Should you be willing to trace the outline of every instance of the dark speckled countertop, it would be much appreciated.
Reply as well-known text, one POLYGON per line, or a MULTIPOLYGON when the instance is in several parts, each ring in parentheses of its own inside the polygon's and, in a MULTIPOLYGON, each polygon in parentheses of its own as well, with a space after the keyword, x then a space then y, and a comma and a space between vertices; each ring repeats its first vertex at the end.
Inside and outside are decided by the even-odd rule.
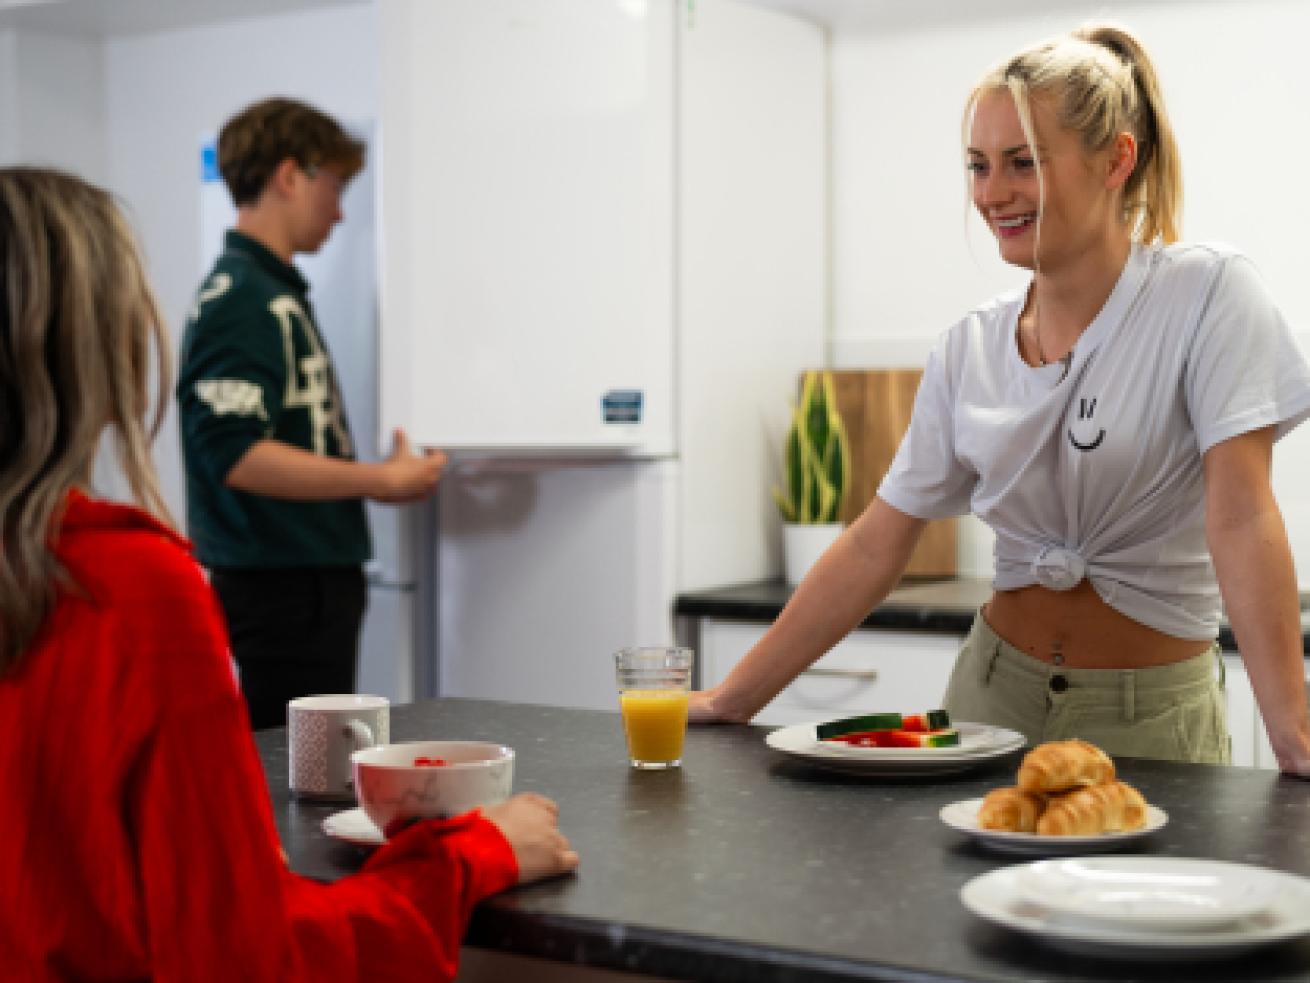
MULTIPOLYGON (((990 581, 984 578, 961 577, 942 580, 903 581, 864 621, 860 627, 901 630, 966 634, 978 609, 991 595, 990 581)), ((710 617, 728 620, 771 622, 790 598, 793 589, 780 578, 679 594, 675 600, 674 613, 676 617, 693 619, 710 617)), ((1310 655, 1310 597, 1302 594, 1303 643, 1310 655)), ((1224 650, 1237 650, 1236 642, 1228 622, 1222 622, 1219 639, 1224 650)))
MULTIPOLYGON (((467 941, 473 946, 545 959, 675 978, 717 981, 952 980, 1146 981, 1310 980, 1310 938, 1228 960, 1145 964, 1065 956, 971 916, 958 900, 961 885, 1014 859, 982 850, 940 823, 940 807, 1012 781, 1014 758, 979 772, 936 779, 873 780, 817 771, 764 745, 765 727, 701 727, 690 730, 683 770, 638 773, 627 768, 618 714, 443 698, 392 709, 392 739, 459 738, 501 741, 516 748, 515 790, 537 790, 561 802, 561 825, 583 857, 578 874, 487 899, 475 912, 467 941)), ((1310 785, 1269 771, 1122 759, 1119 771, 1171 816, 1167 826, 1135 845, 1137 852, 1241 861, 1310 876, 1310 785)), ((337 807, 290 802, 286 790, 286 733, 277 729, 257 734, 280 831, 295 870, 330 881, 357 869, 366 853, 322 835, 318 824, 337 807)))

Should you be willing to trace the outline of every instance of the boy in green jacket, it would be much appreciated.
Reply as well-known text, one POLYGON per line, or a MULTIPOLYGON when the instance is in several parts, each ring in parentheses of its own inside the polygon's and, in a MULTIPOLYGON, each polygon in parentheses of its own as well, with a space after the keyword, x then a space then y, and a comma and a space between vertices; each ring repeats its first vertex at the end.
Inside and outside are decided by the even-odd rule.
POLYGON ((243 692, 254 728, 284 725, 287 700, 313 693, 350 693, 355 689, 358 639, 368 593, 362 567, 372 554, 362 499, 405 503, 431 494, 446 460, 441 452, 416 453, 399 430, 391 456, 380 462, 357 461, 332 361, 314 319, 306 282, 291 261, 296 254, 317 252, 342 216, 339 202, 344 188, 363 166, 365 146, 319 110, 294 100, 275 98, 255 103, 224 124, 218 142, 218 167, 238 212, 235 228, 227 231, 222 254, 199 290, 185 330, 177 391, 187 480, 188 530, 226 614, 243 692))

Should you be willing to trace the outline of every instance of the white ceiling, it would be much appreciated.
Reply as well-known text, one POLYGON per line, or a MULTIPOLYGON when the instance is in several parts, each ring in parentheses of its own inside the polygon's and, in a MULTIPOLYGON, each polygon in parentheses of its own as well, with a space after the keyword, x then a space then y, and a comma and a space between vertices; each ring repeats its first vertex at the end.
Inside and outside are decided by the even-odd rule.
MULTIPOLYGON (((0 0, 0 29, 11 27, 86 35, 134 34, 334 5, 372 3, 378 0, 0 0)), ((819 23, 835 32, 852 33, 928 27, 938 24, 955 24, 1066 7, 1089 7, 1089 0, 745 0, 756 5, 785 12, 819 23)))
POLYGON ((134 34, 270 15, 298 10, 370 2, 370 0, 0 0, 0 28, 18 28, 63 34, 96 35, 134 34))
POLYGON ((1048 11, 1062 7, 1087 9, 1090 14, 1100 5, 1087 0, 747 0, 752 4, 785 12, 813 21, 840 33, 859 33, 966 23, 1048 11))

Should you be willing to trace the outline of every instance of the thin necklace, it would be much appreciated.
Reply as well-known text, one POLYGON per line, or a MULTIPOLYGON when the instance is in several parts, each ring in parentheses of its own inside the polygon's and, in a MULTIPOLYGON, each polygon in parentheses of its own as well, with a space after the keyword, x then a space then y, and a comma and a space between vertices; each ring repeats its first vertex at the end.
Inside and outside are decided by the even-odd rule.
MULTIPOLYGON (((1033 314, 1032 318, 1033 336, 1040 364, 1044 367, 1050 364, 1050 360, 1045 355, 1040 334, 1040 311, 1038 299, 1034 295, 1033 302, 1033 314)), ((1072 349, 1059 360, 1063 365, 1063 372, 1061 376, 1061 382, 1068 373, 1071 364, 1072 354, 1072 349)))

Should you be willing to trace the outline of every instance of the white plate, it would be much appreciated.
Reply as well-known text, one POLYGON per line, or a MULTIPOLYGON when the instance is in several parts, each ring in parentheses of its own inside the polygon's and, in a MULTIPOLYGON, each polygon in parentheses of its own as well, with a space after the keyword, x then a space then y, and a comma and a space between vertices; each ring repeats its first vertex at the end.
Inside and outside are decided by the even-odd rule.
POLYGON ((995 758, 1009 754, 1023 747, 1026 741, 1017 731, 981 724, 964 722, 955 725, 960 732, 961 744, 954 748, 862 748, 838 742, 818 741, 815 723, 793 725, 770 732, 764 739, 771 748, 802 759, 816 766, 844 772, 868 775, 932 775, 954 773, 977 767, 995 758))
POLYGON ((1162 809, 1148 804, 1146 824, 1138 830, 1082 836, 1058 836, 985 829, 979 826, 977 818, 982 799, 978 798, 951 803, 941 809, 939 815, 945 824, 971 837, 981 844, 998 851, 1033 856, 1048 856, 1066 854, 1091 853, 1113 850, 1150 834, 1163 827, 1168 822, 1168 816, 1162 809))
POLYGON ((1190 860, 1173 857, 1134 856, 1113 858, 1099 857, 1048 860, 1025 865, 1016 882, 1024 898, 1070 918, 1131 928, 1181 932, 1209 930, 1232 925, 1268 910, 1278 891, 1279 883, 1259 868, 1219 862, 1190 860))
MULTIPOLYGON (((1027 899, 1019 883, 1028 864, 1000 868, 970 880, 961 890, 961 902, 978 917, 1036 938, 1051 946, 1079 954, 1146 960, 1206 959, 1237 954, 1266 945, 1310 935, 1310 882, 1305 878, 1261 868, 1245 868, 1273 882, 1273 896, 1266 910, 1219 929, 1197 932, 1168 931, 1144 926, 1112 925, 1068 917, 1027 899)), ((1131 856, 1113 859, 1130 869, 1133 862, 1152 861, 1157 863, 1163 858, 1131 856)), ((1173 858, 1178 863, 1216 863, 1173 858)))
POLYGON ((379 846, 385 842, 384 834, 373 824, 361 806, 332 814, 324 818, 321 825, 323 832, 329 836, 359 846, 379 846))

